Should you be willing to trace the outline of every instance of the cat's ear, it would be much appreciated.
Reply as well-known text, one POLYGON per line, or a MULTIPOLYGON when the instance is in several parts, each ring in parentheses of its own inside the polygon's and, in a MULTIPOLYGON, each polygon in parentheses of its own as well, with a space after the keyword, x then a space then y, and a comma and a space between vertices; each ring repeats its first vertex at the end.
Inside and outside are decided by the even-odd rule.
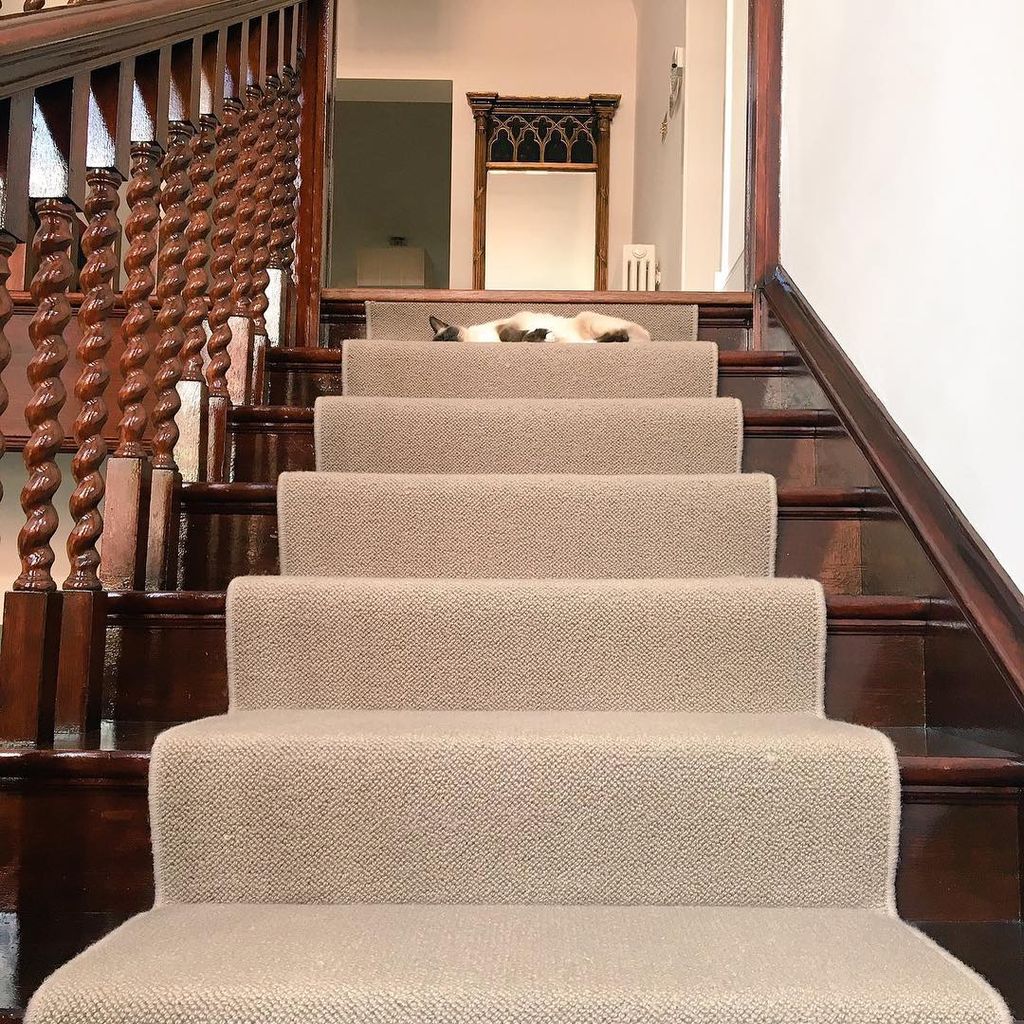
POLYGON ((435 340, 439 340, 438 336, 443 334, 446 330, 450 329, 451 325, 432 315, 429 318, 430 325, 435 335, 435 340))
POLYGON ((537 342, 546 342, 549 334, 552 333, 546 328, 536 328, 525 333, 522 340, 525 342, 539 343, 537 342))

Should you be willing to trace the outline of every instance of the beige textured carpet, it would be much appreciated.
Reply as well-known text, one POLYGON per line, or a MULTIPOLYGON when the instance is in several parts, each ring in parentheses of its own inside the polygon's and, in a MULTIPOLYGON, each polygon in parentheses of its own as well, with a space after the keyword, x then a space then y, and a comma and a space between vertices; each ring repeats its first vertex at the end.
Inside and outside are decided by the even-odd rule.
POLYGON ((717 390, 717 346, 705 342, 589 345, 424 343, 356 340, 343 343, 343 391, 346 396, 461 398, 609 398, 714 397, 717 390))
POLYGON ((737 399, 504 399, 318 398, 315 415, 316 467, 321 471, 428 473, 467 473, 702 474, 739 472, 742 449, 743 408, 737 399))
POLYGON ((228 592, 229 678, 232 708, 409 708, 821 713, 826 623, 822 588, 816 581, 737 578, 721 580, 448 580, 285 578, 250 577, 233 580, 228 592))
POLYGON ((583 305, 545 303, 525 305, 510 302, 469 303, 459 302, 392 301, 367 301, 367 338, 388 338, 412 341, 420 340, 427 341, 434 337, 428 320, 431 315, 455 326, 467 326, 506 318, 525 310, 571 317, 584 310, 590 310, 633 322, 645 327, 656 341, 684 342, 697 340, 699 307, 695 305, 667 305, 643 303, 630 303, 583 305))
POLYGON ((204 906, 165 906, 135 919, 62 971, 39 992, 28 1015, 30 1024, 184 1024, 354 1024, 822 1024, 1011 1024, 996 993, 914 929, 875 911, 720 907, 484 906, 204 906))
POLYGON ((825 608, 818 582, 775 579, 775 480, 738 473, 740 414, 735 402, 712 402, 717 367, 713 345, 524 346, 358 343, 346 345, 345 370, 349 395, 491 397, 491 402, 343 400, 317 409, 320 464, 349 469, 476 469, 488 474, 292 473, 281 476, 279 515, 284 579, 235 580, 227 601, 231 713, 165 731, 152 750, 150 802, 158 904, 61 969, 32 1000, 26 1024, 984 1024, 1009 1024, 1009 1011, 986 983, 894 916, 900 778, 892 746, 878 731, 823 719, 825 608), (527 403, 492 400, 511 397, 575 399, 527 403))
POLYGON ((407 903, 561 903, 891 907, 899 780, 890 741, 878 732, 805 715, 692 715, 656 712, 338 711, 278 711, 232 713, 169 729, 154 744, 150 772, 150 811, 159 902, 407 903))
POLYGON ((434 475, 287 473, 280 476, 278 502, 281 567, 285 575, 525 578, 534 577, 602 578, 768 576, 774 572, 776 507, 775 479, 762 473, 703 476, 434 475))

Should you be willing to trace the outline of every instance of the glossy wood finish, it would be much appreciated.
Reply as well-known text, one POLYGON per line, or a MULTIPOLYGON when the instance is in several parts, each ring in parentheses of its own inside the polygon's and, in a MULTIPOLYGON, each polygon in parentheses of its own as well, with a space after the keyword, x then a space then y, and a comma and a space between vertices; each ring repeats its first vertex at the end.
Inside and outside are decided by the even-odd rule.
MULTIPOLYGON (((156 594, 127 593, 110 595, 106 672, 105 717, 120 721, 177 721, 225 712, 227 699, 223 591, 156 594)), ((828 604, 829 628, 827 710, 834 717, 873 726, 924 727, 926 697, 935 683, 946 686, 946 677, 934 658, 928 658, 930 643, 955 622, 956 607, 944 601, 882 597, 832 597, 828 604)), ((975 660, 985 658, 976 640, 971 648, 966 642, 971 633, 965 630, 965 652, 972 649, 975 660)), ((998 745, 1003 739, 993 732, 987 735, 998 745)))
MULTIPOLYGON (((47 751, 0 751, 0 824, 9 823, 19 831, 19 852, 0 867, 0 889, 14 910, 21 906, 38 914, 54 911, 126 913, 147 907, 152 898, 152 874, 146 822, 146 778, 149 743, 159 727, 144 726, 128 730, 124 740, 135 749, 47 751)), ((958 734, 894 729, 895 742, 911 751, 930 746, 932 754, 900 753, 905 805, 898 885, 901 913, 917 920, 971 922, 1020 919, 1020 869, 1017 840, 1020 787, 1024 772, 1021 761, 962 739, 958 734)))
MULTIPOLYGON (((127 310, 119 330, 123 340, 119 361, 120 381, 117 392, 119 415, 117 447, 107 465, 106 538, 101 555, 100 577, 105 587, 131 588, 144 585, 147 550, 151 464, 142 442, 149 420, 146 402, 151 395, 147 371, 155 316, 150 302, 155 285, 152 267, 156 252, 156 230, 159 219, 158 195, 160 182, 157 166, 161 151, 154 137, 133 143, 131 175, 127 192, 129 215, 124 229, 129 247, 124 261, 127 278, 122 296, 127 310)), ((156 107, 145 104, 148 96, 155 104, 160 62, 159 56, 155 61, 135 62, 140 92, 132 134, 157 136, 159 129, 156 107)))
POLYGON ((66 78, 83 71, 89 71, 125 57, 155 49, 170 39, 191 39, 216 26, 232 23, 244 17, 255 17, 282 7, 280 0, 114 0, 105 0, 79 9, 46 11, 31 19, 13 19, 6 23, 0 45, 0 98, 46 82, 66 78))
POLYGON ((301 109, 298 164, 302 179, 302 200, 299 204, 296 243, 296 294, 302 298, 292 343, 299 346, 314 346, 319 344, 321 291, 324 281, 324 225, 330 188, 328 179, 329 151, 332 129, 336 42, 335 0, 306 0, 302 7, 298 68, 304 100, 301 109))
MULTIPOLYGON (((945 596, 945 589, 911 541, 910 535, 881 492, 870 489, 839 491, 810 489, 780 493, 779 574, 819 577, 830 594, 887 594, 909 596, 945 596)), ((277 573, 276 491, 271 483, 184 485, 182 492, 182 548, 178 584, 183 590, 223 589, 235 575, 277 573)))
POLYGON ((783 0, 750 0, 748 63, 748 146, 747 179, 749 184, 747 238, 748 284, 760 284, 779 261, 779 204, 782 61, 783 0))
MULTIPOLYGON (((783 488, 845 488, 877 486, 877 481, 864 459, 830 412, 821 410, 751 409, 745 415, 744 470, 771 472, 783 488)), ((313 409, 307 406, 239 406, 230 410, 231 476, 235 482, 270 482, 282 471, 313 469, 313 409)))
POLYGON ((1012 683, 1018 703, 1024 704, 1024 598, 1006 575, 979 536, 913 448, 783 269, 777 266, 766 283, 765 293, 774 314, 789 334, 904 517, 993 656, 1012 683))

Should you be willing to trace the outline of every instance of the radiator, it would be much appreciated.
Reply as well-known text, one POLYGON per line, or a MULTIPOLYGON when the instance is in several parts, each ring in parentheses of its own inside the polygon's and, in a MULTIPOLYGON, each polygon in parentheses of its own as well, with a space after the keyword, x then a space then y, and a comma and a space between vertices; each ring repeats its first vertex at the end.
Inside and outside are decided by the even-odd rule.
POLYGON ((658 272, 654 245, 640 244, 625 244, 623 248, 623 289, 629 291, 655 291, 658 285, 658 272))

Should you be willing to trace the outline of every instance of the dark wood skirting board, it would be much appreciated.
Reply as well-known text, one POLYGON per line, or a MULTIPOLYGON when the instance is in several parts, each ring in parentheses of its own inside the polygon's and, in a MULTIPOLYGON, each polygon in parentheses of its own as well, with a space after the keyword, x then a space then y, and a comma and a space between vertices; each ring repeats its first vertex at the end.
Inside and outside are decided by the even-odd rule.
POLYGON ((1018 704, 1024 707, 1024 598, 894 421, 781 265, 775 267, 764 281, 764 293, 772 313, 792 339, 808 368, 815 375, 845 426, 863 452, 900 513, 934 563, 936 569, 1014 689, 1018 704))

